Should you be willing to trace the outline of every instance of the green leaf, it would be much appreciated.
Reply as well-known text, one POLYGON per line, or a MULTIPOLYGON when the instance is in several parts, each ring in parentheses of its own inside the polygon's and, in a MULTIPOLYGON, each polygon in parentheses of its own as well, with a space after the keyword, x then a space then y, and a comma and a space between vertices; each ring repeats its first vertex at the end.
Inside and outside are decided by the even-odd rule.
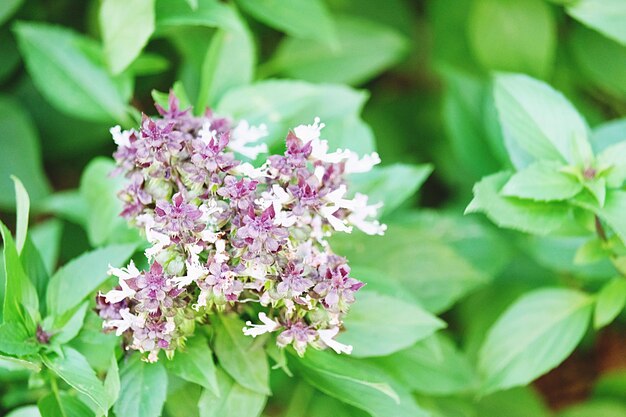
POLYGON ((189 7, 185 0, 156 0, 155 11, 156 9, 156 17, 157 31, 162 31, 170 27, 183 26, 199 26, 218 27, 235 30, 240 29, 240 23, 233 11, 231 7, 217 0, 198 0, 198 6, 195 10, 189 7))
POLYGON ((597 157, 597 165, 601 167, 610 167, 605 177, 601 178, 606 180, 606 185, 611 188, 620 188, 626 179, 626 141, 624 141, 619 143, 609 146, 600 153, 597 157))
POLYGON ((375 290, 413 303, 417 302, 427 310, 436 313, 446 310, 465 294, 488 280, 487 275, 478 270, 452 247, 425 231, 420 224, 406 223, 389 223, 385 236, 368 236, 360 233, 333 237, 331 244, 334 250, 350 259, 354 277, 372 285, 375 290))
POLYGON ((2 222, 0 222, 0 233, 2 236, 4 244, 4 264, 6 281, 4 293, 3 316, 4 322, 12 322, 26 324, 28 323, 27 318, 23 316, 23 311, 21 306, 24 306, 29 313, 32 319, 38 314, 38 299, 36 291, 30 279, 25 273, 21 263, 12 237, 10 232, 2 222))
POLYGON ((54 326, 54 332, 53 341, 61 345, 70 341, 78 335, 83 325, 87 309, 89 305, 88 301, 84 303, 74 310, 70 310, 61 317, 56 319, 53 324, 54 326))
POLYGON ((570 214, 570 208, 562 203, 544 203, 518 199, 513 197, 507 197, 500 195, 501 188, 511 179, 511 174, 507 172, 501 172, 484 178, 474 186, 474 198, 466 209, 466 213, 482 212, 499 227, 510 228, 533 234, 546 235, 560 228, 568 218, 570 214))
POLYGON ((72 396, 66 392, 59 392, 58 398, 54 393, 51 393, 42 398, 38 402, 38 408, 41 414, 41 417, 90 417, 94 415, 93 411, 86 405, 74 396, 72 396))
POLYGON ((509 164, 509 158, 503 143, 493 101, 491 85, 487 81, 464 72, 446 68, 443 74, 446 86, 443 98, 443 115, 446 128, 454 156, 454 178, 474 182, 484 176, 500 170, 503 166, 509 164))
POLYGON ((438 334, 428 338, 407 349, 382 358, 376 358, 375 362, 392 375, 406 387, 414 391, 434 395, 449 395, 469 391, 474 388, 478 381, 476 373, 467 357, 455 347, 452 341, 438 334))
POLYGON ((42 360, 47 367, 71 386, 79 392, 85 395, 104 413, 108 411, 107 396, 103 384, 97 377, 94 371, 90 366, 84 356, 72 348, 65 346, 62 349, 63 356, 53 353, 42 356, 42 360))
POLYGON ((495 100, 506 144, 512 161, 520 169, 529 164, 533 158, 566 162, 573 165, 586 165, 592 162, 593 154, 588 139, 588 127, 585 121, 564 96, 546 84, 522 74, 504 74, 496 76, 495 87, 495 100))
MULTIPOLYGON (((56 266, 60 251, 61 235, 63 228, 63 223, 57 219, 51 219, 34 225, 30 230, 29 237, 33 244, 40 258, 43 263, 48 274, 52 274, 56 266)), ((28 242, 24 251, 28 252, 28 242)))
POLYGON ((561 363, 575 348, 587 330, 592 308, 592 299, 585 294, 575 290, 560 288, 558 289, 540 289, 525 295, 508 308, 491 328, 479 353, 479 369, 483 376, 482 393, 487 393, 520 385, 525 385, 561 363))
POLYGON ((355 85, 361 84, 373 78, 399 62, 406 54, 408 45, 406 39, 392 28, 361 18, 345 16, 337 19, 335 23, 337 30, 337 46, 330 46, 326 43, 308 39, 294 38, 285 38, 280 44, 276 53, 265 70, 274 73, 280 73, 290 77, 315 82, 322 82, 343 83, 355 85))
POLYGON ((626 27, 623 20, 626 19, 626 6, 622 0, 578 0, 572 5, 566 8, 567 13, 584 24, 598 31, 608 37, 622 44, 626 45, 626 27))
POLYGON ((151 363, 147 363, 141 360, 139 355, 132 355, 127 362, 122 365, 120 373, 121 381, 120 397, 115 404, 113 410, 117 416, 132 417, 156 417, 160 416, 166 396, 167 388, 167 373, 161 362, 151 363))
MULTIPOLYGON (((50 189, 43 170, 38 137, 32 121, 19 104, 11 99, 0 96, 0 125, 2 129, 0 133, 0 147, 3 151, 0 155, 0 190, 10 190, 13 186, 10 176, 13 175, 21 179, 26 186, 34 205, 49 193, 50 189)), ((11 192, 2 192, 0 196, 0 207, 11 208, 16 205, 16 195, 11 192)))
POLYGON ((214 349, 222 368, 239 384, 246 388, 264 395, 270 395, 269 380, 269 367, 263 346, 254 343, 255 339, 243 334, 244 323, 234 316, 221 315, 216 323, 216 332, 214 349))
POLYGON ((354 346, 352 357, 384 356, 406 348, 427 337, 445 326, 444 322, 427 312, 417 305, 392 297, 374 292, 363 291, 357 295, 357 301, 351 308, 344 321, 345 332, 338 337, 339 342, 354 346))
POLYGON ((212 391, 212 394, 218 396, 220 395, 216 373, 216 368, 213 359, 213 354, 206 339, 202 335, 187 341, 185 348, 177 351, 173 359, 167 362, 167 368, 176 375, 185 380, 198 384, 207 389, 212 391))
POLYGON ((102 320, 97 313, 92 310, 87 310, 82 329, 77 336, 70 341, 70 346, 77 350, 84 355, 90 365, 99 373, 109 371, 111 356, 114 356, 116 350, 120 344, 120 339, 113 333, 104 333, 102 330, 102 320))
POLYGON ((566 200, 573 197, 583 189, 583 185, 574 177, 560 172, 561 164, 545 161, 541 161, 531 165, 524 169, 515 173, 507 182, 501 190, 501 195, 509 197, 515 197, 540 201, 559 201, 566 200))
POLYGON ((21 253, 24 247, 26 240, 28 229, 29 214, 30 208, 30 202, 28 194, 22 183, 18 178, 13 176, 12 179, 14 183, 16 198, 17 219, 16 222, 16 237, 15 242, 18 253, 21 253))
POLYGON ((23 4, 24 0, 4 0, 0 5, 0 26, 4 24, 23 4))
POLYGON ((295 364, 303 378, 310 384, 322 392, 369 413, 374 417, 425 417, 429 415, 419 408, 409 393, 401 385, 396 385, 386 373, 372 364, 325 351, 319 351, 309 348, 303 358, 296 358, 295 364))
POLYGON ((136 248, 136 244, 126 244, 124 245, 111 245, 85 253, 71 261, 58 270, 51 278, 48 286, 47 299, 48 308, 51 314, 60 315, 79 304, 86 297, 95 291, 105 280, 107 276, 108 265, 121 265, 130 257, 136 248))
POLYGON ((269 135, 266 141, 269 145, 280 144, 280 149, 284 149, 284 141, 289 129, 301 124, 311 124, 316 115, 327 125, 322 131, 322 137, 328 140, 331 149, 336 148, 349 149, 360 154, 374 152, 374 139, 370 128, 360 119, 359 114, 367 98, 367 93, 338 85, 316 85, 300 81, 284 80, 263 81, 230 90, 219 102, 215 110, 222 114, 228 114, 236 120, 246 119, 251 125, 267 124, 269 135))
POLYGON ((196 111, 203 111, 209 105, 214 105, 226 92, 232 88, 249 84, 253 78, 256 60, 254 43, 251 33, 234 10, 232 12, 239 24, 238 29, 218 28, 213 37, 203 60, 200 75, 200 83, 196 111), (238 64, 233 66, 233 61, 238 64))
POLYGON ((103 38, 104 50, 108 65, 113 74, 118 74, 125 70, 138 56, 147 43, 155 28, 154 0, 103 0, 100 5, 99 18, 100 30, 103 38))
POLYGON ((375 167, 370 171, 366 173, 353 175, 350 179, 350 191, 357 192, 367 195, 369 198, 368 202, 373 203, 384 202, 380 215, 382 216, 390 213, 413 195, 417 191, 433 170, 432 166, 427 164, 422 165, 395 164, 381 167, 375 167))
POLYGON ((98 157, 92 160, 85 169, 81 177, 79 189, 81 195, 85 200, 87 211, 86 230, 91 244, 96 247, 108 243, 118 243, 138 241, 139 237, 135 228, 128 227, 127 221, 118 215, 123 211, 122 203, 117 195, 127 181, 123 176, 110 177, 115 167, 115 163, 109 158, 98 157))
MULTIPOLYGON (((171 89, 179 101, 179 106, 183 109, 187 109, 192 106, 187 94, 183 85, 180 81, 176 81, 173 85, 171 89)), ((152 90, 151 95, 155 103, 158 104, 165 109, 169 109, 169 93, 161 92, 156 90, 152 90)))
POLYGON ((263 410, 266 400, 266 395, 247 389, 233 380, 223 370, 217 369, 217 382, 220 395, 216 396, 215 391, 206 389, 202 392, 198 405, 200 412, 200 417, 258 417, 263 410))
POLYGON ((168 59, 160 55, 152 53, 146 53, 144 52, 128 67, 128 71, 137 76, 144 76, 160 74, 169 69, 171 65, 168 59))
POLYGON ((24 327, 16 323, 10 322, 8 323, 0 324, 0 351, 10 355, 21 356, 36 354, 40 348, 35 341, 33 336, 28 334, 24 327))
POLYGON ((543 0, 479 0, 474 2, 469 17, 468 37, 476 59, 487 69, 495 70, 524 72, 539 77, 546 77, 552 70, 556 49, 556 22, 548 5, 543 0))
POLYGON ((237 4, 256 19, 274 28, 282 31, 296 38, 313 39, 333 45, 336 37, 334 23, 327 8, 322 0, 294 0, 287 2, 279 0, 237 0, 237 4))
POLYGON ((113 406, 119 397, 120 394, 121 384, 118 365, 115 355, 111 355, 110 365, 105 378, 104 383, 104 389, 106 393, 109 407, 113 406))
POLYGON ((599 329, 611 323, 623 309, 626 303, 626 281, 621 277, 617 277, 605 284, 597 295, 594 313, 594 328, 599 329))
POLYGON ((29 405, 31 406, 24 406, 14 410, 13 411, 6 415, 6 417, 41 417, 38 407, 34 405, 29 405))
POLYGON ((589 195, 580 195, 573 202, 588 210, 593 212, 609 225, 615 234, 620 238, 623 243, 626 243, 626 218, 623 214, 626 209, 626 192, 618 190, 609 190, 606 195, 605 203, 603 207, 599 207, 597 201, 589 195))
MULTIPOLYGON (((33 243, 30 235, 26 238, 26 242, 20 258, 25 274, 29 277, 35 288, 39 302, 39 311, 43 314, 46 310, 46 302, 45 295, 50 276, 38 250, 33 243)), ((49 243, 52 246, 56 243, 53 241, 49 243)))
POLYGON ((27 69, 38 89, 52 105, 61 111, 73 116, 92 121, 117 121, 121 123, 130 124, 126 109, 125 95, 121 84, 110 76, 104 66, 99 45, 93 41, 65 28, 34 22, 22 22, 15 25, 14 29, 18 39, 18 44, 26 63, 27 69))
POLYGON ((477 416, 484 417, 527 417, 531 416, 536 417, 553 417, 553 413, 548 408, 540 394, 532 387, 521 387, 495 393, 481 399, 476 406, 477 410, 477 416))

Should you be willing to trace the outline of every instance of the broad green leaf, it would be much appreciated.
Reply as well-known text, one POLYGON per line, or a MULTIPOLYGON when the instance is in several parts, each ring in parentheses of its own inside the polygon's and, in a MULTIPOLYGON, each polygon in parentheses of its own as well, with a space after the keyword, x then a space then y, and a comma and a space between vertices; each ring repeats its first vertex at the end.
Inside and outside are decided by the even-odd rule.
POLYGON ((25 273, 21 263, 12 237, 10 232, 2 222, 0 222, 0 234, 2 235, 4 247, 3 251, 4 255, 4 264, 6 281, 4 293, 3 316, 4 322, 9 322, 20 323, 26 325, 29 320, 23 315, 24 311, 20 306, 24 306, 33 319, 39 310, 38 299, 36 290, 28 276, 25 273))
POLYGON ((336 148, 349 149, 360 154, 373 152, 374 148, 374 139, 370 128, 360 119, 359 114, 367 98, 367 93, 344 86, 327 84, 317 85, 300 81, 284 80, 268 80, 230 90, 219 102, 215 110, 222 114, 228 114, 236 120, 244 119, 253 125, 266 124, 269 134, 266 142, 271 145, 280 144, 279 148, 281 153, 288 130, 302 124, 312 124, 316 115, 327 125, 322 131, 322 138, 327 139, 331 149, 336 148))
POLYGON ((474 198, 466 209, 466 213, 482 212, 492 221, 500 227, 510 228, 533 234, 546 235, 560 228, 570 216, 570 208, 562 203, 542 203, 510 197, 500 195, 501 188, 511 179, 511 174, 507 172, 501 172, 484 178, 474 186, 474 198))
POLYGON ((626 45, 626 25, 624 25, 624 19, 626 19, 626 6, 622 0, 578 0, 565 9, 570 15, 584 24, 594 29, 608 37, 626 45))
POLYGON ((195 10, 190 7, 185 0, 156 0, 155 6, 157 31, 179 26, 202 26, 227 28, 236 30, 240 27, 240 23, 237 18, 233 13, 231 7, 217 0, 198 0, 198 6, 195 10))
MULTIPOLYGON (((37 224, 32 227, 29 232, 29 236, 43 263, 48 274, 52 274, 56 266, 58 259, 60 250, 61 236, 63 225, 61 221, 57 219, 51 219, 37 224)), ((28 251, 28 244, 25 250, 28 251)))
MULTIPOLYGON (((26 238, 26 242, 20 258, 25 274, 29 277, 35 288, 39 302, 39 311, 43 314, 46 310, 46 302, 45 295, 50 276, 47 270, 43 260, 38 250, 33 243, 30 235, 26 238)), ((56 243, 53 241, 49 243, 52 246, 56 243)))
POLYGON ((587 79, 605 91, 622 96, 626 95, 626 74, 624 70, 626 66, 626 45, 614 41, 593 30, 577 25, 573 30, 569 43, 569 47, 575 60, 577 68, 587 79))
POLYGON ((54 393, 51 393, 42 398, 38 402, 38 407, 41 417, 90 417, 94 415, 93 411, 86 405, 74 396, 62 391, 57 398, 54 393))
POLYGON ((540 289, 527 294, 510 306, 490 329, 479 355, 479 369, 483 377, 482 392, 487 393, 526 384, 558 365, 573 351, 587 330, 591 313, 593 299, 585 294, 575 290, 560 288, 556 289, 540 289))
POLYGON ((216 378, 216 368, 213 359, 213 354, 208 344, 208 342, 204 337, 200 336, 192 339, 188 340, 184 349, 179 349, 172 360, 166 363, 167 368, 173 373, 179 377, 188 381, 198 384, 211 391, 213 395, 221 396, 218 386, 218 381, 216 378))
POLYGON ((278 48, 277 52, 268 65, 267 70, 274 73, 280 73, 290 77, 315 82, 322 82, 343 83, 355 85, 364 83, 396 64, 404 57, 407 51, 407 40, 392 28, 381 25, 376 22, 354 17, 345 16, 336 20, 338 46, 330 46, 326 43, 313 40, 297 38, 285 38, 278 48))
POLYGON ((217 324, 214 349, 222 368, 240 385, 255 392, 265 395, 270 395, 269 380, 269 367, 265 351, 253 338, 243 334, 244 323, 235 316, 221 315, 217 324))
POLYGON ((200 412, 200 417, 258 417, 263 410, 266 400, 266 395, 247 389, 236 382, 222 370, 218 368, 217 373, 217 382, 220 395, 216 396, 215 391, 206 389, 202 393, 198 405, 200 412))
POLYGON ((597 162, 598 166, 611 167, 604 178, 600 178, 606 180, 606 185, 611 188, 620 188, 626 179, 626 141, 624 141, 619 143, 609 146, 600 153, 597 157, 597 162))
POLYGON ((42 206, 43 211, 54 214, 56 216, 82 226, 86 227, 89 210, 87 203, 78 190, 65 190, 50 195, 44 202, 42 206))
POLYGON ((524 72, 539 77, 544 77, 550 74, 553 65, 556 49, 556 22, 548 5, 542 0, 476 0, 473 4, 469 17, 468 25, 468 35, 475 57, 486 69, 495 70, 524 72))
POLYGON ((237 0, 237 4, 246 12, 265 24, 297 38, 313 39, 333 45, 335 40, 335 27, 328 10, 323 0, 294 0, 286 2, 279 0, 237 0))
POLYGON ((295 359, 294 363, 302 376, 307 382, 322 392, 369 413, 374 417, 427 417, 427 413, 419 408, 409 393, 403 387, 396 383, 383 371, 377 367, 365 361, 337 355, 331 352, 308 349, 304 357, 295 359))
POLYGON ((84 320, 83 327, 77 336, 71 340, 70 346, 79 351, 87 360, 92 368, 94 368, 98 373, 107 372, 110 368, 110 364, 111 356, 114 356, 116 350, 120 344, 119 338, 113 333, 104 333, 102 330, 102 319, 93 310, 88 310, 84 320))
POLYGON ((20 356, 31 355, 37 353, 39 349, 39 347, 33 336, 28 334, 24 327, 16 323, 10 322, 6 322, 0 325, 0 352, 11 355, 20 356))
POLYGON ((107 374, 104 381, 104 389, 107 396, 108 406, 112 407, 118 399, 120 394, 121 384, 118 365, 115 355, 111 355, 110 364, 107 374))
POLYGON ((115 163, 109 158, 98 157, 92 160, 87 166, 82 174, 79 189, 81 195, 85 201, 87 210, 87 217, 86 230, 91 244, 96 247, 108 243, 118 243, 138 241, 139 238, 135 228, 130 228, 125 220, 119 215, 122 211, 122 203, 117 195, 127 181, 121 174, 111 178, 111 174, 115 168, 115 163))
POLYGON ((617 277, 605 284, 597 295, 594 313, 594 328, 599 329, 611 323, 623 309, 626 304, 626 280, 621 277, 617 277))
POLYGON ((559 201, 566 200, 573 197, 583 189, 583 185, 574 177, 560 172, 561 164, 544 161, 540 161, 531 165, 524 169, 513 174, 501 190, 501 195, 509 197, 515 197, 540 201, 559 201))
POLYGON ((623 214, 626 209, 626 192, 618 190, 609 190, 606 195, 606 200, 604 206, 600 208, 596 200, 589 195, 587 196, 581 195, 573 202, 593 212, 609 225, 615 234, 620 238, 622 242, 626 243, 626 218, 623 214))
POLYGON ((14 357, 2 355, 0 353, 0 369, 11 371, 21 371, 26 370, 33 371, 37 373, 41 371, 41 362, 35 361, 20 359, 14 357))
POLYGON ((28 406, 24 406, 14 410, 5 416, 8 417, 41 417, 41 415, 37 406, 35 405, 32 405, 28 406))
POLYGON ((113 410, 117 416, 132 417, 156 417, 160 416, 166 396, 167 388, 167 373, 161 362, 151 363, 147 363, 141 360, 139 355, 132 355, 122 366, 120 372, 121 384, 120 395, 113 408, 113 410))
POLYGON ((62 316, 54 321, 53 342, 60 344, 64 344, 68 342, 78 335, 83 325, 87 309, 89 305, 88 301, 84 303, 74 310, 69 310, 62 316))
POLYGON ((147 43, 155 28, 154 0, 103 0, 100 5, 99 18, 100 30, 103 38, 104 50, 108 65, 113 74, 119 74, 129 66, 138 56, 147 43))
POLYGON ((21 6, 25 0, 4 0, 0 5, 0 26, 4 24, 21 6))
POLYGON ((28 226, 30 207, 30 202, 28 194, 21 181, 16 177, 12 177, 16 196, 16 206, 17 212, 15 245, 18 253, 21 253, 25 244, 28 231, 28 226))
POLYGON ((60 315, 71 309, 96 290, 105 281, 109 264, 120 266, 131 256, 136 248, 136 244, 126 244, 124 245, 111 245, 85 253, 71 261, 58 270, 51 278, 48 286, 47 301, 49 312, 55 315, 60 315))
POLYGON ((394 376, 408 388, 417 392, 435 395, 448 395, 472 390, 478 381, 476 373, 467 357, 455 347, 453 342, 446 337, 437 334, 424 340, 409 348, 382 358, 376 358, 375 362, 388 372, 394 376))
POLYGON ((42 355, 42 360, 47 367, 71 386, 79 392, 85 395, 104 413, 108 411, 107 396, 103 384, 97 377, 94 371, 90 366, 84 356, 72 348, 65 346, 62 349, 63 356, 53 353, 42 355))
POLYGON ((359 233, 334 237, 331 243, 334 250, 350 259, 350 264, 354 269, 353 276, 367 283, 371 281, 374 289, 409 302, 417 302, 430 312, 438 313, 447 309, 466 293, 487 281, 487 275, 477 269, 451 246, 423 231, 422 226, 409 223, 394 224, 390 222, 384 236, 369 236, 359 233), (394 284, 392 287, 387 281, 394 284))
POLYGON ((489 82, 464 72, 446 68, 443 74, 446 86, 443 98, 443 114, 445 125, 454 156, 453 176, 461 180, 476 181, 482 177, 497 171, 509 163, 509 158, 503 143, 492 97, 492 90, 489 82))
POLYGON ((239 22, 238 29, 226 28, 218 28, 213 36, 202 63, 200 75, 200 83, 196 108, 198 112, 204 111, 205 107, 215 104, 226 92, 232 88, 248 84, 252 81, 256 62, 254 42, 251 33, 233 8, 233 19, 239 22))
POLYGON ((20 48, 30 74, 38 89, 53 106, 70 115, 92 121, 116 121, 129 124, 129 118, 126 112, 126 104, 124 88, 108 74, 104 66, 99 46, 93 41, 67 29, 42 23, 22 22, 14 26, 20 48))
POLYGON ((521 74, 500 74, 495 79, 495 100, 505 140, 512 162, 519 168, 526 167, 532 159, 561 161, 574 165, 586 165, 592 162, 593 155, 588 139, 588 126, 582 117, 563 95, 542 82, 521 74))
POLYGON ((160 55, 152 53, 143 53, 128 67, 128 71, 137 76, 144 76, 160 74, 169 69, 171 65, 168 59, 160 55))
POLYGON ((17 102, 0 95, 0 124, 2 128, 0 132, 0 174, 0 189, 7 191, 0 194, 0 207, 7 208, 15 208, 16 198, 14 193, 8 191, 14 187, 10 175, 20 178, 28 192, 33 203, 36 204, 49 193, 50 189, 41 165, 41 154, 37 134, 32 121, 17 102))
POLYGON ((172 374, 169 374, 167 398, 164 406, 163 415, 170 417, 201 417, 198 406, 203 390, 201 386, 183 380, 175 377, 171 378, 172 374), (180 404, 190 404, 190 407, 180 407, 180 404))
POLYGON ((381 167, 375 167, 369 172, 351 176, 350 181, 350 190, 356 192, 364 194, 369 197, 368 201, 371 205, 382 201, 384 204, 379 215, 389 214, 409 198, 417 191, 433 170, 431 165, 422 165, 394 164, 381 167))
POLYGON ((424 310, 416 304, 412 304, 396 298, 369 291, 364 291, 357 294, 357 301, 351 308, 344 320, 345 332, 339 335, 338 341, 353 346, 352 357, 385 356, 406 348, 427 337, 445 326, 444 322, 424 310))

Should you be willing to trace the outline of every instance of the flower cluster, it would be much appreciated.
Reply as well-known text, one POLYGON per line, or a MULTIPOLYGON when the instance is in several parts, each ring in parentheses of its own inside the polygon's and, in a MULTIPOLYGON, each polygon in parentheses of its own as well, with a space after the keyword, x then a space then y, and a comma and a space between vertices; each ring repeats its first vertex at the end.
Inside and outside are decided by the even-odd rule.
POLYGON ((316 118, 313 124, 297 126, 287 134, 285 154, 269 156, 259 168, 241 159, 253 161, 268 148, 258 141, 269 134, 265 126, 253 127, 243 120, 236 124, 209 111, 199 118, 180 108, 178 100, 171 93, 168 109, 156 105, 161 117, 157 119, 144 117, 140 130, 122 131, 119 126, 110 130, 116 145, 117 174, 123 173, 128 180, 127 187, 119 194, 124 204, 122 216, 144 232, 150 247, 144 252, 151 267, 141 272, 133 263, 123 268, 110 267, 109 273, 120 279, 117 287, 98 297, 97 308, 106 328, 124 336, 126 347, 147 353, 147 360, 155 361, 161 349, 171 354, 193 330, 195 324, 209 320, 211 311, 231 310, 241 314, 246 303, 257 311, 260 324, 247 323, 242 332, 253 337, 275 331, 278 347, 292 345, 300 355, 310 345, 316 348, 331 348, 338 352, 350 353, 351 348, 334 340, 342 325, 342 319, 363 283, 352 277, 346 259, 334 253, 326 239, 335 231, 350 232, 354 226, 369 234, 382 234, 386 227, 373 218, 381 204, 368 205, 367 196, 358 193, 349 199, 345 174, 369 171, 380 160, 375 152, 362 158, 348 150, 329 151, 328 142, 319 137, 324 125, 316 118))

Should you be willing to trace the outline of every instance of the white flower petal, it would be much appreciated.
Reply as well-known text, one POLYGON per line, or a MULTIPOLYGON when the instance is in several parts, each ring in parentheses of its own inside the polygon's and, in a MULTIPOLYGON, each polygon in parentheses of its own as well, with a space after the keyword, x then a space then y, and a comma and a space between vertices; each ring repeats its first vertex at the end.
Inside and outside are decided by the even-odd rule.
POLYGON ((246 322, 246 326, 250 326, 242 329, 244 335, 249 336, 255 337, 263 334, 272 332, 276 330, 282 326, 277 322, 271 319, 262 311, 258 316, 260 320, 263 324, 254 324, 249 321, 246 322))
POLYGON ((338 326, 330 329, 321 329, 317 331, 320 339, 324 344, 334 350, 338 354, 344 353, 347 354, 352 354, 353 346, 343 344, 333 339, 338 334, 339 330, 338 326))

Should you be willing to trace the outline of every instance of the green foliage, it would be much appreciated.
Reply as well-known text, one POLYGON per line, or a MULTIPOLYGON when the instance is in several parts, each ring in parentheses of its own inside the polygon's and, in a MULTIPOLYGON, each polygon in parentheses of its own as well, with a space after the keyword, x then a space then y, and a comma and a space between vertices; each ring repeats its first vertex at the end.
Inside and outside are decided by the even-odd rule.
MULTIPOLYGON (((5 0, 0 2, 0 226, 2 241, 0 265, 0 413, 9 417, 78 417, 114 415, 120 417, 395 417, 614 417, 625 415, 623 373, 607 373, 614 359, 597 340, 623 334, 626 299, 626 2, 619 0, 430 0, 425 2, 361 0, 122 0, 43 2, 5 0), (382 164, 366 174, 349 177, 350 192, 368 194, 370 204, 384 203, 378 218, 389 226, 384 236, 367 236, 358 232, 332 237, 332 249, 348 259, 352 276, 366 283, 336 339, 354 347, 352 356, 308 349, 303 358, 275 346, 277 331, 254 338, 243 335, 244 321, 258 322, 259 305, 251 300, 235 310, 230 305, 204 322, 188 320, 195 334, 185 339, 174 355, 150 364, 123 350, 132 338, 103 332, 93 296, 117 283, 107 277, 107 266, 122 267, 133 254, 141 270, 145 240, 119 216, 122 206, 117 193, 129 179, 112 175, 110 126, 138 127, 142 113, 153 114, 151 100, 167 109, 170 85, 184 109, 193 106, 198 115, 210 107, 217 115, 267 126, 269 151, 282 154, 287 129, 321 118, 329 147, 381 155, 382 164), (584 365, 599 377, 586 400, 549 411, 559 393, 542 383, 522 388, 560 365, 583 341, 583 349, 598 357, 584 365)), ((590 387, 588 379, 573 382, 590 387)))
POLYGON ((132 417, 157 417, 161 415, 161 411, 165 398, 168 382, 167 374, 162 363, 156 363, 152 364, 141 361, 137 354, 130 358, 121 366, 120 373, 120 381, 121 381, 119 398, 113 409, 116 415, 132 417))

